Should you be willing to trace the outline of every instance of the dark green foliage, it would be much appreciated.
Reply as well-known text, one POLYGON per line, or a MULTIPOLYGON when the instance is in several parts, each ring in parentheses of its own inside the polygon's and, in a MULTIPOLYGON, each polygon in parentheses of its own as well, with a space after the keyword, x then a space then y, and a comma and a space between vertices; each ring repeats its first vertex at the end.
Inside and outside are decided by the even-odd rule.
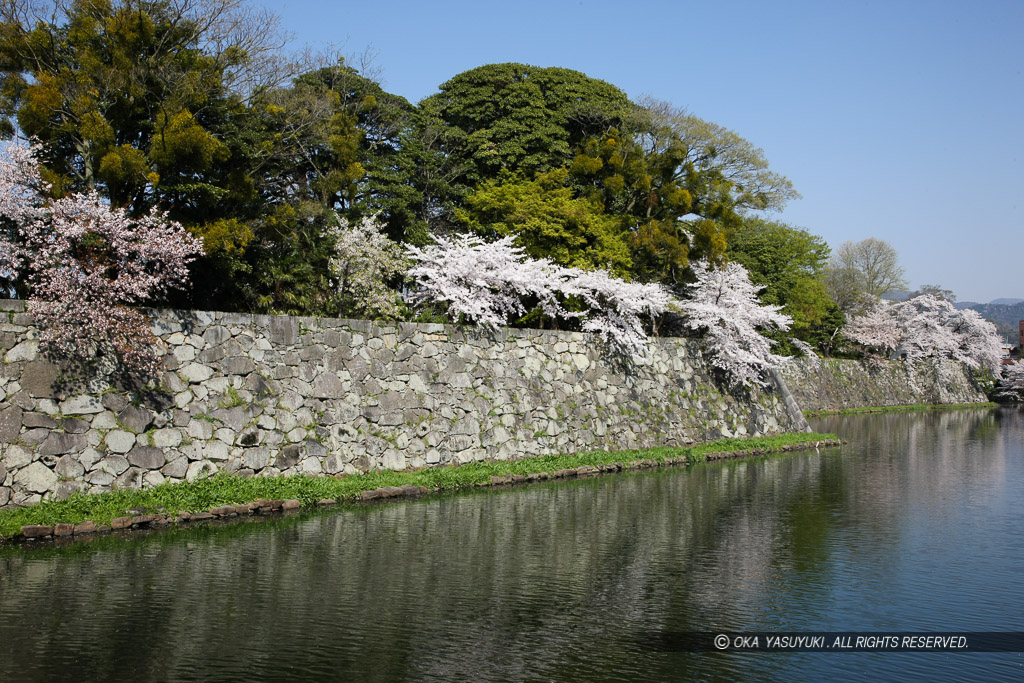
POLYGON ((614 86, 569 69, 539 67, 515 63, 482 66, 462 73, 441 85, 439 93, 425 99, 420 105, 425 113, 441 122, 453 132, 446 146, 447 154, 466 166, 461 184, 471 186, 488 179, 496 179, 502 171, 520 172, 528 176, 569 165, 576 149, 589 137, 613 126, 632 106, 625 94, 614 86))

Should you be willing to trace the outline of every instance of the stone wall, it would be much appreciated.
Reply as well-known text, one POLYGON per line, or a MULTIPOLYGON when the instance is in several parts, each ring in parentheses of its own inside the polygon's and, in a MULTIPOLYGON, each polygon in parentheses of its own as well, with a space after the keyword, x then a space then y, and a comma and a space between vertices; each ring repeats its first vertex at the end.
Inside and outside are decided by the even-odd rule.
POLYGON ((968 369, 961 364, 950 361, 919 362, 912 368, 902 361, 885 361, 873 363, 864 361, 825 359, 818 364, 801 358, 784 364, 780 371, 799 406, 805 411, 901 405, 979 403, 988 400, 973 380, 968 369))
POLYGON ((47 497, 156 485, 167 480, 191 480, 221 470, 252 476, 287 474, 333 475, 385 468, 396 469, 560 452, 680 445, 728 436, 757 435, 798 429, 802 417, 770 390, 734 395, 720 390, 694 342, 680 339, 654 339, 644 364, 622 365, 605 356, 593 337, 578 333, 523 330, 488 332, 479 328, 203 312, 159 311, 151 313, 165 363, 160 392, 142 396, 122 393, 103 375, 69 383, 39 351, 32 320, 18 301, 0 301, 0 506, 32 504, 47 497))

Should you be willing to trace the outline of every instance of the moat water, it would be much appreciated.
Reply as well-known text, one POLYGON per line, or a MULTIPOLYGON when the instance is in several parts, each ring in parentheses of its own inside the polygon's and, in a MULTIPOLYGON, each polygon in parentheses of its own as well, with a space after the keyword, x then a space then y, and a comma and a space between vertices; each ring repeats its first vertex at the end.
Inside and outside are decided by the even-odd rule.
POLYGON ((836 432, 849 443, 840 448, 463 494, 123 538, 105 537, 64 547, 0 547, 0 681, 101 680, 169 681, 344 680, 512 681, 669 680, 1019 680, 1024 677, 1024 653, 777 653, 688 651, 685 633, 728 631, 902 631, 943 632, 1024 631, 1024 412, 1000 409, 822 418, 811 422, 815 430, 836 432))

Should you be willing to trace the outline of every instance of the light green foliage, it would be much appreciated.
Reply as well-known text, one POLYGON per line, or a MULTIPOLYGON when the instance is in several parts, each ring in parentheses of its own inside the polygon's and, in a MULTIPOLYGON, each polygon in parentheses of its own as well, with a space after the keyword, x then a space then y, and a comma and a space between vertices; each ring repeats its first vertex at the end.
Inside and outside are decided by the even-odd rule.
POLYGON ((515 235, 518 242, 532 258, 546 258, 560 265, 588 270, 605 269, 620 277, 627 274, 631 265, 627 234, 620 226, 619 220, 602 212, 601 207, 589 200, 573 198, 573 192, 565 183, 568 176, 566 168, 536 175, 532 181, 509 176, 502 182, 487 181, 465 199, 464 208, 456 211, 456 221, 490 241, 508 235, 515 235))

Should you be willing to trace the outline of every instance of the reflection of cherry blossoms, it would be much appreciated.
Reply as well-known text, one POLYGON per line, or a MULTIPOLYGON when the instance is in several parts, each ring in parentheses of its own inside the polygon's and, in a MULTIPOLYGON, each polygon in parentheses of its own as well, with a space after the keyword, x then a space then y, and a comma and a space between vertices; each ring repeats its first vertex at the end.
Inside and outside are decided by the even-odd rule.
POLYGON ((759 334, 758 330, 788 330, 792 320, 780 311, 780 307, 761 304, 756 295, 764 288, 751 284, 746 269, 735 262, 715 271, 702 262, 692 265, 696 281, 689 288, 690 298, 682 302, 683 324, 691 330, 703 333, 712 364, 725 372, 730 383, 735 386, 764 385, 767 371, 778 366, 785 358, 771 353, 773 341, 759 334))
POLYGON ((877 354, 904 357, 911 363, 924 358, 949 358, 963 363, 972 369, 987 368, 997 378, 1000 373, 1001 353, 1000 339, 995 326, 970 309, 958 310, 947 300, 930 295, 920 295, 902 302, 880 300, 867 312, 850 320, 843 334, 877 354))
POLYGON ((28 286, 28 306, 41 327, 40 340, 43 351, 69 361, 89 364, 98 356, 113 354, 127 372, 152 376, 158 369, 154 338, 145 315, 129 307, 164 296, 170 289, 184 286, 188 280, 187 263, 201 252, 201 242, 182 227, 155 210, 138 218, 129 217, 122 209, 111 208, 96 194, 75 194, 47 203, 43 194, 46 189, 39 179, 39 168, 29 148, 11 144, 0 164, 0 217, 6 220, 5 232, 0 239, 0 267, 28 286))
POLYGON ((674 299, 661 285, 625 282, 603 271, 587 271, 559 266, 545 259, 532 259, 515 246, 513 235, 488 244, 475 237, 463 235, 451 238, 435 237, 435 244, 421 248, 409 247, 408 252, 417 264, 408 272, 420 288, 411 298, 415 301, 438 300, 448 302, 448 311, 454 318, 463 315, 480 324, 495 327, 506 324, 510 318, 526 314, 523 298, 534 301, 546 315, 558 319, 582 318, 582 330, 598 334, 614 351, 633 356, 641 356, 647 339, 640 316, 659 316, 674 299), (570 296, 590 309, 585 312, 570 312, 563 304, 570 296))

